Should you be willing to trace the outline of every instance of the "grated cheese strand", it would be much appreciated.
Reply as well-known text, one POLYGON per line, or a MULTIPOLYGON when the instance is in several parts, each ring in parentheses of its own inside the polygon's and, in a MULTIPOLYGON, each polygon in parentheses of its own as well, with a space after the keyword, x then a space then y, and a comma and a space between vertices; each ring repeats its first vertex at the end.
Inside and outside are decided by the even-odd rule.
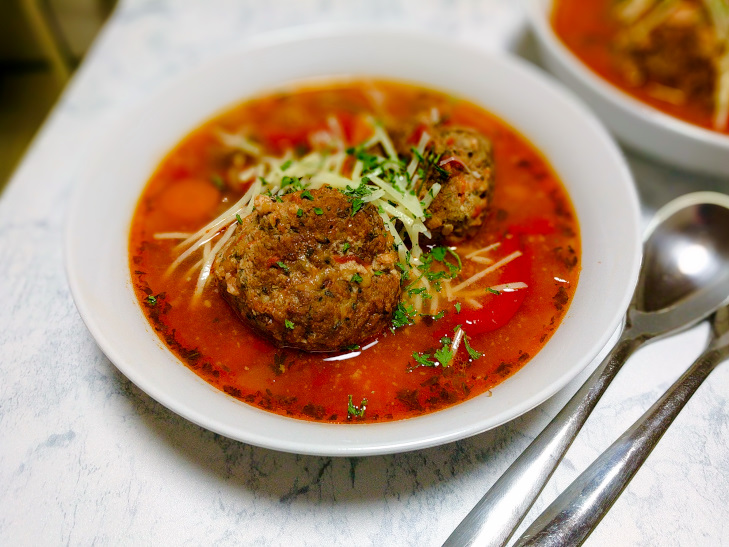
POLYGON ((521 251, 514 251, 514 252, 491 266, 475 274, 452 289, 453 295, 468 286, 478 281, 490 273, 502 267, 522 255, 521 251))
POLYGON ((499 242, 497 242, 482 248, 476 250, 466 255, 466 258, 469 259, 473 257, 498 248, 502 244, 499 242))
POLYGON ((200 297, 207 283, 213 263, 217 253, 232 235, 236 228, 236 224, 231 224, 220 239, 216 243, 205 258, 201 269, 193 296, 194 301, 200 297))

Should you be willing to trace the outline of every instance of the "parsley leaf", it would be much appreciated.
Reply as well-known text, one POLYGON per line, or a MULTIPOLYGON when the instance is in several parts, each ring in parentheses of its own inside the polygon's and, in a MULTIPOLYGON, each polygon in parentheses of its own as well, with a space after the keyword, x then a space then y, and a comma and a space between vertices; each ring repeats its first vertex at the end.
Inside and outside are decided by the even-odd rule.
POLYGON ((446 247, 435 247, 431 250, 431 254, 435 260, 442 262, 445 258, 447 254, 448 250, 446 247))
POLYGON ((401 301, 398 305, 393 314, 392 321, 392 327, 393 329, 409 325, 413 323, 413 319, 416 313, 415 309, 412 305, 404 304, 401 301))
POLYGON ((310 190, 304 190, 301 194, 301 198, 303 199, 312 200, 314 199, 312 194, 308 191, 310 190))
POLYGON ((416 352, 413 352, 412 356, 418 364, 422 366, 433 367, 437 366, 437 363, 431 360, 430 359, 431 355, 427 353, 420 354, 416 352))
POLYGON ((282 262, 277 260, 276 265, 286 273, 289 273, 290 270, 288 266, 282 262))
POLYGON ((151 306, 155 306, 157 303, 157 297, 153 295, 149 294, 145 299, 146 303, 150 305, 151 306))
POLYGON ((440 362, 443 367, 448 367, 453 357, 453 353, 450 349, 449 344, 445 345, 434 353, 434 357, 440 362))
POLYGON ((471 347, 468 341, 468 337, 464 334, 463 340, 467 351, 472 360, 475 360, 480 358, 480 357, 484 354, 480 352, 471 347))
POLYGON ((314 207, 313 209, 314 211, 317 215, 321 215, 323 214, 323 210, 322 209, 318 207, 314 207))
POLYGON ((242 219, 239 214, 237 214, 235 215, 237 223, 240 225, 242 225, 243 222, 242 219))
POLYGON ((351 278, 351 282, 360 283, 361 283, 363 279, 358 273, 354 273, 352 277, 351 278))
POLYGON ((286 329, 292 330, 295 328, 295 324, 291 321, 287 319, 285 319, 285 325, 286 329))
POLYGON ((304 212, 300 207, 297 211, 297 217, 302 217, 304 213, 304 212))
POLYGON ((365 412, 368 401, 366 398, 363 398, 361 402, 358 406, 353 403, 352 395, 348 395, 348 403, 347 414, 348 418, 356 417, 360 418, 364 417, 365 412))

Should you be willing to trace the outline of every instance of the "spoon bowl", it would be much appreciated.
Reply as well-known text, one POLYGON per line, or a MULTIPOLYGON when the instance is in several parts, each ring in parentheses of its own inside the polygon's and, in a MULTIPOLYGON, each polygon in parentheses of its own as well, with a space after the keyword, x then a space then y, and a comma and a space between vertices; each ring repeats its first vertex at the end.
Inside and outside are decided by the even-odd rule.
POLYGON ((726 297, 726 289, 729 279, 729 196, 713 192, 696 192, 676 199, 661 209, 655 216, 648 228, 648 237, 644 246, 644 257, 640 276, 633 303, 634 308, 642 312, 671 311, 670 318, 677 322, 684 322, 690 319, 677 309, 691 299, 706 299, 705 308, 711 308, 714 300, 723 301, 726 297))
POLYGON ((601 397, 628 358, 646 342, 675 334, 703 320, 729 300, 729 197, 715 192, 698 192, 678 198, 659 210, 649 226, 644 247, 644 259, 635 293, 625 317, 624 327, 614 348, 566 405, 497 481, 453 532, 444 545, 474 545, 501 546, 506 544, 538 496, 601 397))

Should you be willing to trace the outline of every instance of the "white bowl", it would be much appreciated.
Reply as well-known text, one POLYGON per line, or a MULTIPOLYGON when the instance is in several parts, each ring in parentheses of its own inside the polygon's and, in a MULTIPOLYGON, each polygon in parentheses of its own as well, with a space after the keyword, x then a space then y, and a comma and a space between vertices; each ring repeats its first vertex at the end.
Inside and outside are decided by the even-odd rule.
POLYGON ((78 309, 100 347, 119 370, 154 399, 193 422, 228 437, 277 450, 319 455, 352 456, 400 452, 436 445, 473 435, 507 422, 543 402, 579 373, 599 352, 619 324, 636 282, 640 259, 639 205, 631 177, 621 154, 601 125, 582 105, 537 70, 513 58, 491 54, 420 35, 386 31, 355 30, 334 34, 269 40, 251 48, 216 59, 184 75, 167 90, 149 98, 108 135, 78 183, 68 221, 66 237, 66 271, 78 309), (143 186, 162 157, 188 132, 224 108, 254 94, 295 80, 346 75, 366 75, 417 82, 471 99, 516 127, 548 158, 569 191, 581 225, 583 247, 581 276, 571 308, 551 340, 521 371, 494 389, 491 396, 483 395, 453 407, 421 417, 389 423, 351 425, 312 423, 272 414, 238 401, 215 389, 191 372, 161 343, 143 315, 133 292, 126 252, 131 216, 143 186))
POLYGON ((708 174, 729 176, 729 136, 696 126, 666 114, 636 99, 596 74, 565 46, 555 33, 551 24, 551 16, 554 0, 531 0, 529 6, 530 18, 536 37, 542 59, 546 67, 586 101, 622 143, 656 159, 680 167, 708 174))

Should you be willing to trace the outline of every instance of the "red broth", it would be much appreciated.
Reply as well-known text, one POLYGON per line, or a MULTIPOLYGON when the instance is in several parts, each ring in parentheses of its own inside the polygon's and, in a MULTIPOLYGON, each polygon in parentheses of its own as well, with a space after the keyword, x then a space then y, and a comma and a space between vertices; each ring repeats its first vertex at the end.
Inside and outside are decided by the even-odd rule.
MULTIPOLYGON (((687 122, 713 131, 717 131, 713 124, 713 112, 703 105, 688 101, 678 104, 659 98, 650 92, 650 88, 644 85, 636 86, 630 84, 618 67, 613 47, 619 28, 618 22, 610 11, 615 0, 557 0, 552 15, 552 24, 556 33, 566 46, 588 67, 604 79, 644 103, 672 116, 687 122)), ((721 132, 729 134, 729 126, 721 132)))
MULTIPOLYGON (((381 422, 409 418, 448 407, 490 390, 522 367, 543 347, 560 323, 573 296, 579 276, 580 239, 577 218, 565 190, 547 162, 527 140, 502 121, 472 103, 434 91, 399 83, 369 80, 334 83, 283 91, 247 100, 188 134, 164 159, 145 187, 133 218, 129 245, 131 274, 140 306, 158 335, 191 371, 228 395, 265 410, 299 419, 341 423, 381 422), (276 347, 242 323, 218 293, 214 283, 209 284, 198 304, 191 304, 196 278, 185 277, 187 263, 173 275, 164 275, 174 256, 175 241, 154 239, 155 232, 193 232, 233 204, 242 193, 218 188, 213 182, 226 175, 231 159, 216 134, 221 127, 233 132, 247 126, 272 155, 301 143, 302 136, 324 124, 330 115, 346 120, 363 112, 405 122, 434 107, 452 124, 474 128, 492 140, 496 170, 496 187, 488 220, 473 239, 458 245, 457 250, 463 258, 471 251, 499 241, 502 249, 493 253, 496 260, 513 249, 522 249, 523 255, 485 279, 476 298, 483 307, 480 311, 457 299, 447 303, 445 317, 383 332, 368 349, 354 352, 347 359, 331 360, 337 353, 307 353, 293 349, 276 347), (439 338, 459 324, 476 324, 485 319, 501 328, 464 327, 473 348, 484 355, 474 360, 461 345, 451 366, 418 366, 412 353, 431 353, 440 346, 439 338), (493 294, 483 288, 512 281, 524 281, 529 287, 515 293, 493 294), (367 400, 363 417, 347 414, 350 395, 355 406, 367 400), (372 89, 382 101, 373 106, 372 89)), ((464 258, 464 277, 483 267, 464 258)))

